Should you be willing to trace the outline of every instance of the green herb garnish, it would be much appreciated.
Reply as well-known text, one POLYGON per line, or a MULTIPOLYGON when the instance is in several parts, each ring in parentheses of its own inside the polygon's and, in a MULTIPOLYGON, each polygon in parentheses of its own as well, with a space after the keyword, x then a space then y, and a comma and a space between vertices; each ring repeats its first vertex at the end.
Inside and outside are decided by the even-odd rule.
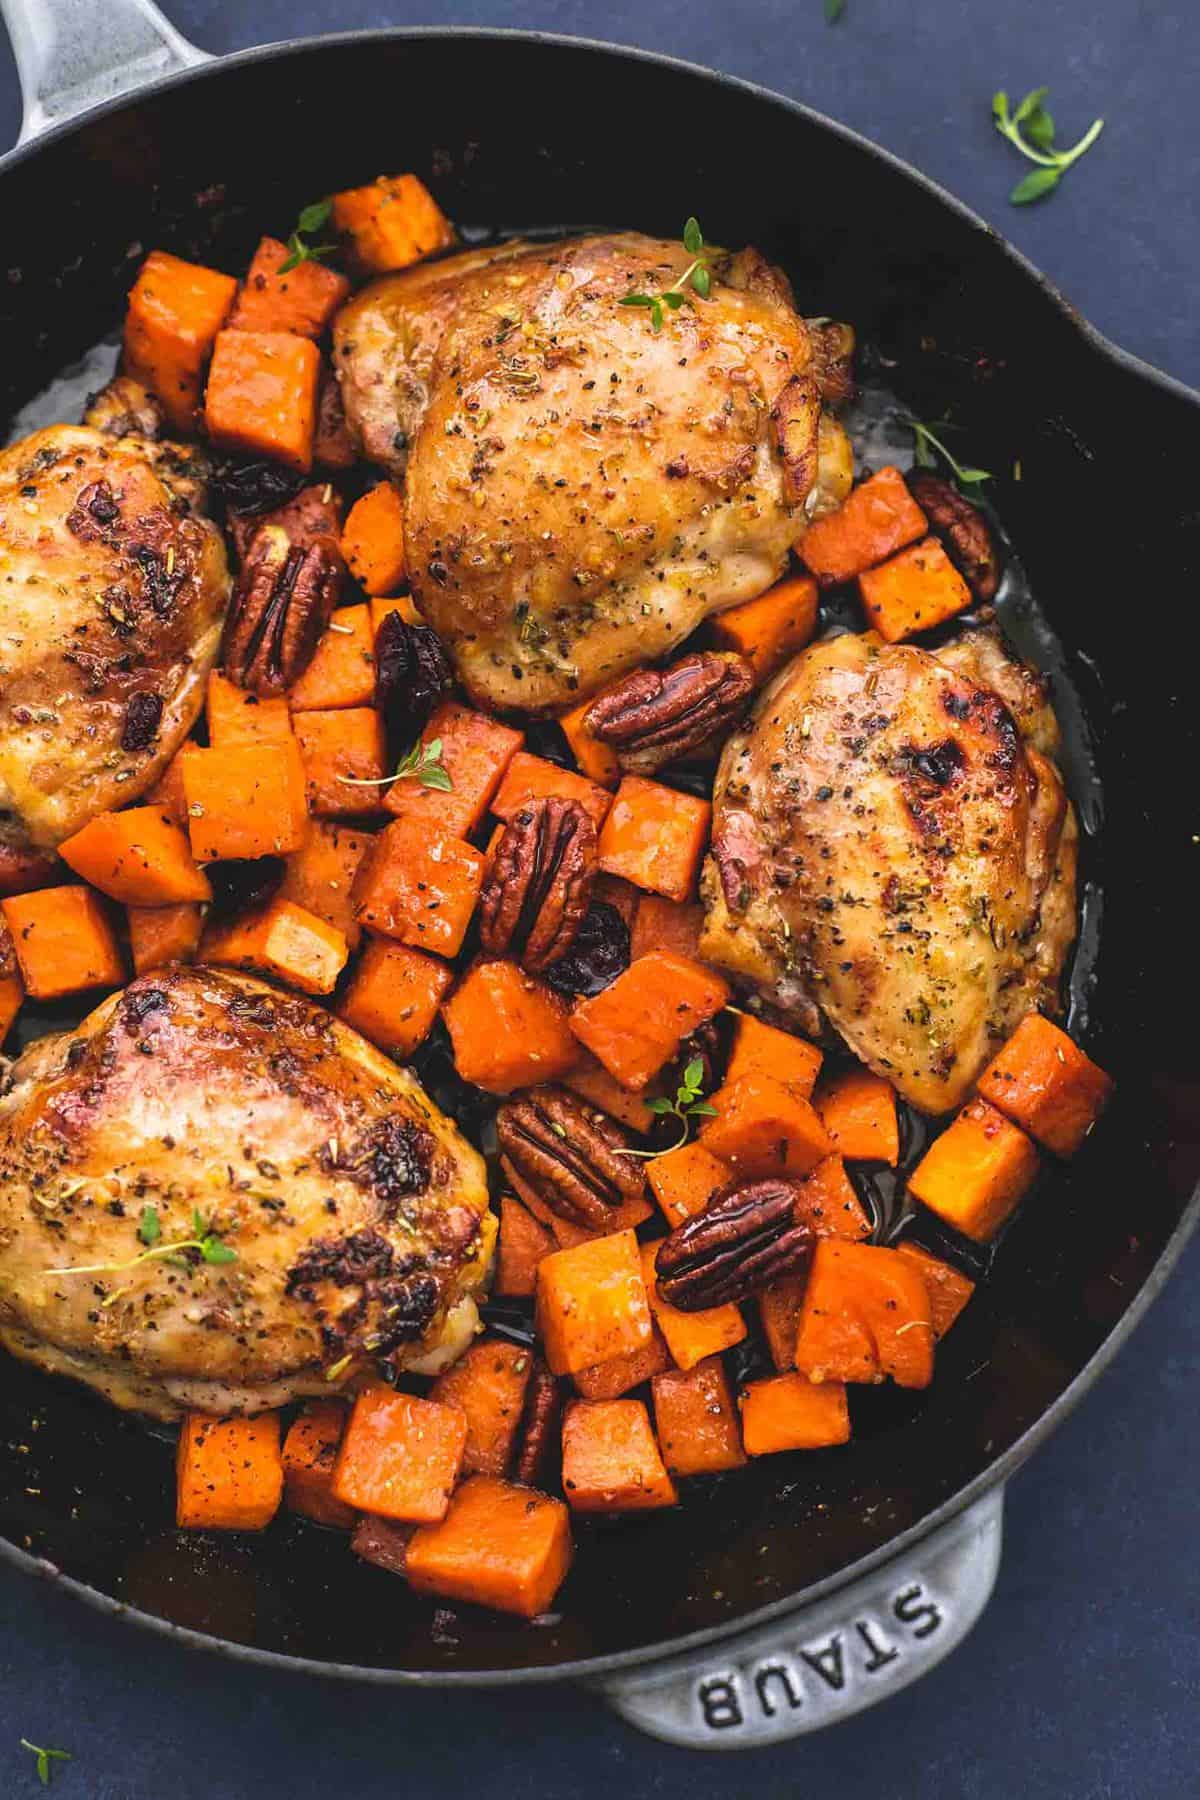
POLYGON ((49 1786, 51 1779, 51 1760, 67 1761, 72 1759, 72 1754, 60 1749, 37 1746, 22 1737, 19 1741, 21 1746, 36 1757, 36 1767, 38 1776, 43 1786, 49 1786))
POLYGON ((138 1238, 143 1245, 151 1246, 158 1242, 161 1235, 161 1225, 156 1208, 151 1205, 146 1205, 143 1209, 138 1231, 138 1238))
POLYGON ((678 310, 693 293, 703 299, 709 296, 711 289, 711 274, 703 237, 697 219, 693 216, 686 221, 682 241, 692 260, 677 280, 668 288, 656 294, 631 293, 621 298, 618 304, 650 310, 654 332, 661 330, 664 317, 664 306, 672 311, 678 310))
POLYGON ((56 1267, 45 1271, 50 1275, 116 1274, 125 1272, 153 1259, 164 1258, 174 1266, 188 1268, 195 1256, 208 1265, 223 1265, 237 1260, 237 1252, 226 1244, 210 1223, 206 1225, 198 1209, 193 1209, 192 1220, 194 1236, 186 1238, 161 1241, 161 1225, 155 1208, 147 1206, 143 1211, 137 1234, 140 1242, 150 1246, 132 1258, 118 1263, 56 1267))
POLYGON ((994 94, 992 103, 993 119, 997 130, 1028 159, 1037 165, 1010 191, 1009 200, 1016 205, 1028 204, 1052 193, 1068 168, 1091 148, 1103 128, 1104 119, 1096 119, 1081 139, 1069 150, 1054 149, 1055 123, 1044 103, 1049 89, 1042 87, 1028 93, 1011 113, 1007 94, 1002 90, 994 94))
MULTIPOLYGON (((961 464, 957 461, 940 437, 936 436, 931 427, 913 418, 905 421, 913 433, 915 442, 914 455, 917 466, 926 469, 936 469, 939 456, 950 470, 956 483, 961 487, 975 486, 992 478, 990 472, 961 464)), ((940 430, 953 429, 946 421, 939 421, 940 430)))
POLYGON ((288 272, 307 260, 320 261, 338 247, 333 243, 312 244, 306 240, 321 231, 332 215, 332 201, 324 200, 308 205, 300 212, 295 230, 289 236, 287 242, 289 255, 279 267, 279 275, 288 272))
POLYGON ((379 778, 356 778, 339 775, 338 780, 348 785, 370 786, 389 786, 397 780, 416 779, 423 787, 445 791, 453 791, 453 783, 450 773, 442 762, 443 744, 439 737, 424 744, 419 740, 400 759, 393 774, 379 778))
POLYGON ((827 24, 837 23, 841 18, 845 10, 846 0, 824 0, 824 14, 827 24))
POLYGON ((695 1058, 687 1064, 673 1100, 661 1096, 649 1102, 649 1110, 659 1118, 675 1117, 680 1123, 681 1131, 676 1141, 663 1149, 639 1150, 626 1150, 618 1153, 641 1158, 652 1158, 682 1147, 689 1139, 692 1121, 697 1118, 717 1116, 716 1109, 703 1098, 702 1085, 704 1074, 704 1064, 702 1058, 695 1058))

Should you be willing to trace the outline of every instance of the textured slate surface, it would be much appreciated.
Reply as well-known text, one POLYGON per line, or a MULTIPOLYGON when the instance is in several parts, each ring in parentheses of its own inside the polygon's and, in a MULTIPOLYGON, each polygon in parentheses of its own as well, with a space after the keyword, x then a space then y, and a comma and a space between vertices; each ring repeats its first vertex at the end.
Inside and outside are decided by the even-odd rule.
MULTIPOLYGON (((75 1751, 54 1783, 65 1800, 241 1800, 278 1793, 292 1800, 386 1800, 481 1790, 523 1800, 570 1794, 697 1800, 752 1792, 762 1800, 811 1792, 851 1800, 1011 1800, 1171 1800, 1200 1794, 1194 1735, 1200 1653, 1194 1493, 1200 1464, 1200 1321, 1189 1301, 1200 1267, 1198 1243, 1115 1368, 1012 1487, 999 1590, 975 1634, 945 1666, 871 1715, 789 1748, 728 1761, 668 1750, 633 1737, 589 1697, 563 1689, 530 1696, 411 1697, 257 1673, 153 1641, 0 1570, 0 1795, 40 1792, 20 1735, 75 1751)), ((1195 107, 1200 11, 1177 0, 928 0, 918 9, 889 0, 848 0, 843 24, 825 27, 819 0, 611 1, 602 12, 577 0, 479 1, 442 10, 437 22, 529 25, 645 45, 722 67, 807 100, 920 165, 1014 239, 1114 339, 1185 380, 1200 384, 1195 295, 1200 289, 1200 148, 1195 107), (988 97, 997 85, 1016 93, 1046 82, 1066 139, 1102 112, 1110 121, 1100 144, 1045 207, 1017 212, 1004 199, 1021 166, 991 132, 988 97)), ((387 9, 352 0, 174 0, 174 21, 208 50, 224 50, 322 28, 431 21, 416 0, 387 9)), ((19 106, 6 54, 0 66, 0 143, 14 137, 19 106)))

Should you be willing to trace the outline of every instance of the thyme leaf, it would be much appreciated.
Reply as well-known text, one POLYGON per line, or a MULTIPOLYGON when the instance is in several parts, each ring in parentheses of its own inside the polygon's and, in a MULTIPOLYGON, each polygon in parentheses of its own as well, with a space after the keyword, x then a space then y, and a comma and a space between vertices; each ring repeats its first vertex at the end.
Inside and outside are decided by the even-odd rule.
POLYGON ((707 299, 711 291, 711 274, 704 239, 697 219, 693 216, 686 221, 682 238, 684 248, 692 259, 683 272, 671 286, 656 294, 632 292, 619 299, 619 305, 650 310, 653 331, 660 332, 664 320, 664 306, 674 313, 694 294, 702 299, 707 299))
POLYGON ((993 121, 1000 134, 1036 166, 1009 193, 1010 202, 1016 205, 1028 204, 1045 196, 1056 188, 1066 170, 1092 147, 1103 128, 1104 119, 1096 119, 1076 144, 1067 150, 1054 149, 1055 121, 1044 104, 1049 90, 1042 87, 1030 92, 1011 110, 1007 92, 1000 90, 993 95, 992 105, 993 121))
POLYGON ((332 213, 332 200, 323 200, 304 207, 299 214, 296 227, 287 239, 289 255, 279 267, 278 274, 285 274, 307 260, 319 261, 336 249, 336 243, 311 244, 307 240, 326 225, 332 213))
MULTIPOLYGON (((975 486, 992 479, 991 472, 959 463, 942 440, 928 424, 909 418, 905 422, 914 435, 914 458, 919 468, 936 469, 939 456, 949 469, 959 488, 975 486)), ((944 431, 951 428, 946 421, 939 421, 939 428, 944 431)))
POLYGON ((51 1760, 72 1760, 72 1753, 56 1748, 38 1746, 23 1737, 19 1740, 20 1746, 35 1756, 38 1778, 43 1786, 49 1786, 51 1779, 51 1760))
POLYGON ((441 791, 453 791, 453 779, 442 762, 443 744, 439 737, 425 744, 418 740, 400 759, 391 775, 378 778, 357 778, 339 775, 338 780, 347 785, 370 787, 390 787, 396 780, 415 779, 424 787, 441 791))
POLYGON ((673 1100, 662 1095, 649 1102, 649 1111, 659 1118, 675 1117, 679 1122, 681 1130, 675 1141, 663 1149, 640 1150, 628 1149, 617 1153, 639 1158, 653 1158, 682 1147, 690 1137, 692 1123, 696 1118, 717 1116, 716 1109, 703 1098, 704 1065, 702 1058, 695 1058, 687 1064, 673 1100))

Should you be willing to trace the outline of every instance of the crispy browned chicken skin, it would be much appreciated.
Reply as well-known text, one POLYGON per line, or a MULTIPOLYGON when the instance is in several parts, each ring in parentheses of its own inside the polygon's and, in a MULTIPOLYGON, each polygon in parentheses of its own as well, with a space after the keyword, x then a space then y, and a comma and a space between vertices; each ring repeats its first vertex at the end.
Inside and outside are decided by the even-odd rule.
POLYGON ((188 732, 202 705, 206 677, 217 653, 230 584, 220 531, 203 515, 203 493, 188 450, 130 435, 117 439, 92 428, 63 425, 38 432, 0 453, 0 892, 6 891, 5 869, 18 871, 31 852, 50 850, 101 810, 130 803, 150 786, 188 732))
POLYGON ((377 1354, 407 1364, 461 1344, 476 1322, 471 1296, 487 1269, 493 1235, 482 1159, 428 1099, 414 1077, 309 1001, 225 970, 175 968, 144 976, 101 1004, 76 1031, 43 1038, 14 1063, 0 1105, 0 1342, 20 1357, 86 1382, 118 1405, 172 1419, 188 1406, 215 1412, 275 1407, 299 1394, 331 1391, 323 1370, 346 1359, 348 1374, 377 1354), (133 1262, 157 1229, 160 1247, 214 1231, 237 1260, 207 1262, 195 1250, 133 1262))
POLYGON ((814 1035, 827 1019, 857 1055, 917 1107, 934 1115, 959 1105, 997 1046, 1031 1009, 1055 1010, 1063 965, 1075 934, 1076 822, 1052 760, 1058 731, 1041 679, 1008 655, 997 633, 977 630, 938 652, 846 633, 805 650, 765 692, 748 727, 727 742, 715 789, 713 848, 702 878, 707 915, 701 953, 754 985, 770 1007, 814 1035))
POLYGON ((848 336, 808 327, 796 312, 786 280, 755 252, 713 253, 712 295, 667 311, 657 333, 648 310, 619 303, 633 291, 658 295, 682 277, 691 259, 681 244, 628 234, 469 252, 373 283, 334 322, 335 359, 348 419, 367 455, 404 479, 409 573, 422 609, 448 643, 473 698, 492 707, 542 711, 565 707, 627 670, 670 651, 711 611, 756 596, 778 579, 809 518, 843 498, 853 473, 849 444, 822 404, 843 386, 848 336))

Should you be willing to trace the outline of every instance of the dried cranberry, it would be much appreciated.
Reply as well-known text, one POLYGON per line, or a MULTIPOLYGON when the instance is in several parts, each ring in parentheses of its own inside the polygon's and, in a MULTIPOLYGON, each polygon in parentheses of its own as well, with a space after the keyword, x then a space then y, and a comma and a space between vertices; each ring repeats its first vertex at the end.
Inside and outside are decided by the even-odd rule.
POLYGON ((153 744, 159 733, 164 704, 162 695, 152 691, 139 691, 131 695, 127 704, 121 739, 121 748, 129 754, 147 749, 153 744))
POLYGON ((277 463, 263 459, 227 458, 218 465, 213 474, 213 486, 223 501, 227 512, 234 514, 257 514, 272 510, 293 498, 308 479, 305 475, 288 469, 277 463))
POLYGON ((266 903, 273 898, 283 879, 285 868, 283 858, 275 856, 265 856, 257 859, 220 861, 210 864, 206 869, 213 894, 211 913, 214 917, 227 917, 249 911, 266 903))
POLYGON ((390 749, 398 753, 415 743, 440 699, 453 683, 453 673, 441 640, 430 627, 408 624, 395 609, 385 614, 375 638, 376 700, 384 719, 390 749))
POLYGON ((543 972, 543 979, 562 994, 591 996, 607 988, 630 964, 630 934, 627 924, 615 907, 603 901, 595 901, 591 905, 580 926, 571 950, 543 972))

